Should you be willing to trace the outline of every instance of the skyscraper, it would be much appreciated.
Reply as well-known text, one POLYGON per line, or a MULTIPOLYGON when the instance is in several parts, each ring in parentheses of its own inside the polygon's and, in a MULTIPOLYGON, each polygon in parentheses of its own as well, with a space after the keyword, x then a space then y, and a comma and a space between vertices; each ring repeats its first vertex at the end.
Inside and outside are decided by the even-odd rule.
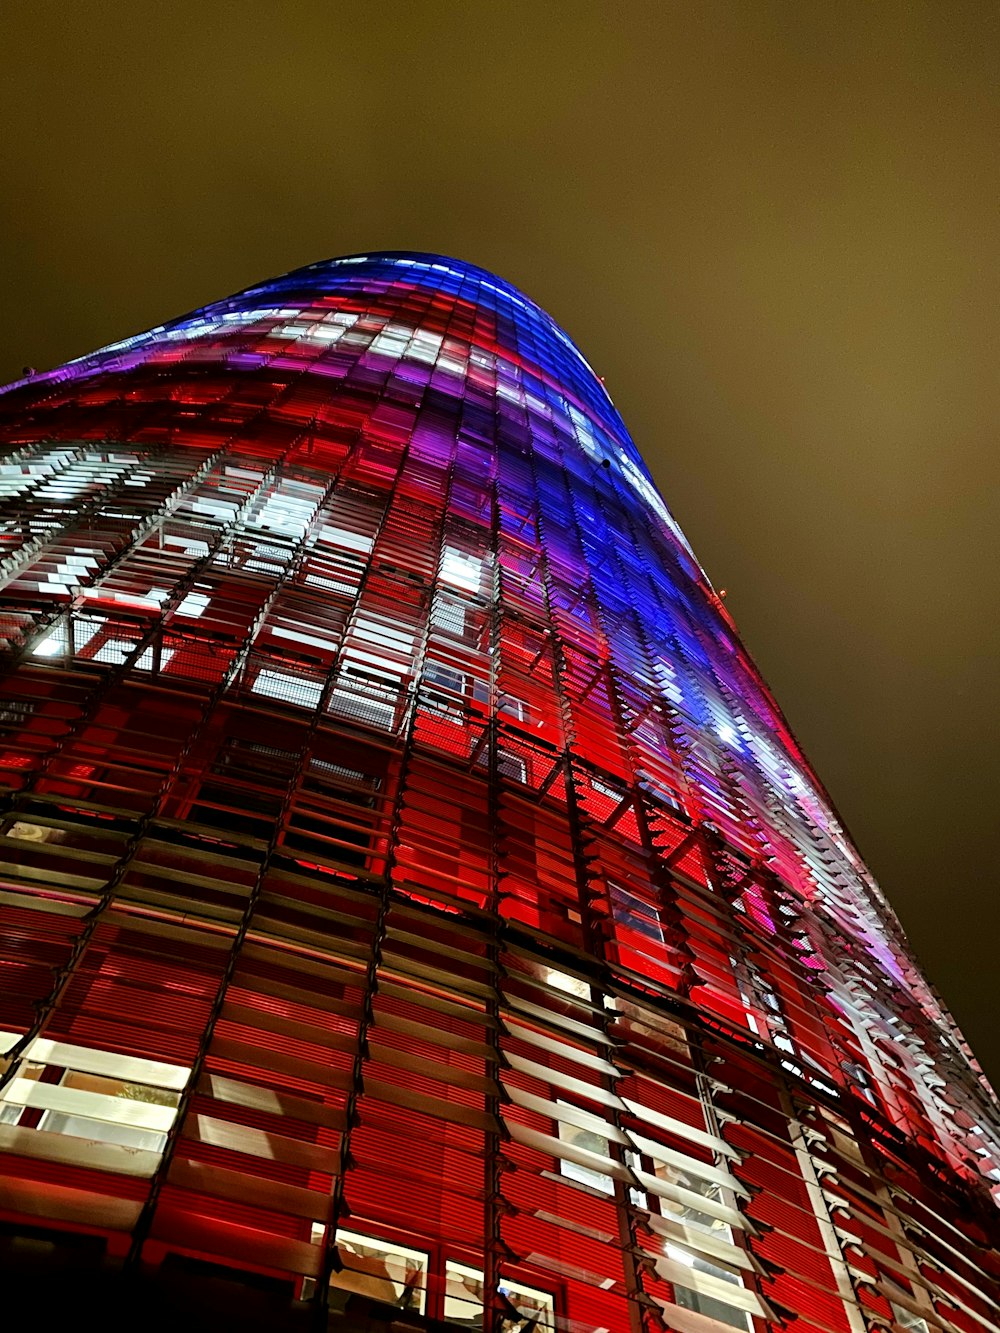
POLYGON ((995 1329, 1000 1313, 998 1106, 957 1029, 911 958, 899 924, 849 839, 599 381, 568 337, 526 296, 481 269, 435 256, 386 253, 317 263, 11 387, 0 398, 3 469, 3 881, 0 887, 0 1238, 12 1263, 27 1239, 55 1263, 70 1250, 96 1269, 268 1284, 274 1298, 348 1328, 394 1317, 393 1327, 764 1333, 766 1326, 819 1333, 995 1329))

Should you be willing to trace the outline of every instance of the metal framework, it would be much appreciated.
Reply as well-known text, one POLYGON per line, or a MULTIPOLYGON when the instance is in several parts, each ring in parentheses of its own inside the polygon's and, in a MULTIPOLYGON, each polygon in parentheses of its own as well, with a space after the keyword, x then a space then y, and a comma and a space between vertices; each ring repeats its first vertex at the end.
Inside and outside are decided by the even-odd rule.
POLYGON ((0 610, 4 651, 0 897, 0 1214, 5 1234, 92 1235, 126 1268, 204 1261, 284 1282, 290 1299, 335 1319, 394 1309, 412 1327, 692 1333, 795 1327, 800 1333, 975 1332, 998 1327, 997 1102, 847 835, 599 382, 569 338, 526 296, 476 267, 427 255, 384 254, 321 262, 4 390, 0 610))

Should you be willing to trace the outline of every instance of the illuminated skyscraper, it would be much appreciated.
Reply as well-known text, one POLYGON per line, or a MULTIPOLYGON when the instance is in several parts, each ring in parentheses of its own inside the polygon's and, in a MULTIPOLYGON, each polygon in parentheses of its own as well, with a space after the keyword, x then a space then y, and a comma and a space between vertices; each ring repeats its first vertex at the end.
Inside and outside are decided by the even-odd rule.
POLYGON ((3 806, 0 902, 0 1240, 15 1259, 25 1237, 51 1255, 92 1253, 94 1268, 169 1272, 177 1292, 208 1264, 238 1284, 265 1280, 288 1316, 329 1308, 334 1327, 399 1327, 765 1333, 868 1333, 889 1327, 969 1333, 997 1327, 997 1103, 834 812, 599 382, 569 338, 528 298, 480 269, 434 256, 387 254, 318 263, 9 388, 0 400, 2 467, 3 806))

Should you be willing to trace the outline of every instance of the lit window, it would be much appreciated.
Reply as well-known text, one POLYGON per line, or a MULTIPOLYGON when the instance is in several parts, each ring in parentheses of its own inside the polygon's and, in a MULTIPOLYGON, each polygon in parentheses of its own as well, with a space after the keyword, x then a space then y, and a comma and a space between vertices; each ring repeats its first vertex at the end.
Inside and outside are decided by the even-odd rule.
POLYGON ((53 657, 65 652, 66 644, 65 627, 61 628, 44 639, 33 649, 33 655, 40 657, 53 657))
POLYGON ((661 945, 664 941, 663 930, 657 909, 623 887, 610 882, 608 886, 613 916, 616 923, 628 929, 632 930, 661 945))
MULTIPOLYGON (((666 1241, 664 1248, 664 1262, 657 1267, 673 1287, 675 1303, 733 1327, 752 1333, 753 1325, 747 1312, 758 1307, 754 1293, 745 1290, 736 1266, 707 1259, 695 1242, 693 1233, 701 1233, 735 1248, 732 1227, 718 1213, 733 1207, 732 1196, 723 1185, 700 1176, 697 1172, 653 1157, 654 1175, 690 1195, 703 1198, 708 1206, 704 1210, 693 1201, 659 1198, 659 1207, 663 1216, 678 1224, 678 1237, 691 1236, 691 1246, 680 1241, 666 1241), (731 1299, 725 1290, 727 1286, 735 1289, 731 1299), (685 1269, 689 1270, 691 1277, 686 1280, 685 1269)), ((646 1140, 647 1151, 654 1146, 646 1140)))
POLYGON ((321 540, 341 548, 366 554, 371 552, 373 545, 373 539, 369 536, 357 533, 347 529, 332 525, 325 525, 319 535, 321 540))
POLYGON ((424 670, 424 686, 423 701, 429 707, 452 718, 456 722, 461 721, 459 699, 465 694, 466 676, 462 673, 439 662, 427 661, 424 670))
POLYGON ((258 672, 252 686, 252 692, 271 697, 306 708, 313 709, 318 705, 322 692, 322 685, 319 681, 296 675, 271 669, 263 669, 258 672))
POLYGON ((928 1325, 925 1319, 915 1314, 909 1310, 893 1301, 890 1301, 896 1323, 906 1329, 913 1330, 913 1333, 929 1333, 928 1325))
POLYGON ((64 620, 58 624, 48 636, 33 649, 33 656, 53 657, 68 653, 71 633, 74 653, 79 653, 98 633, 105 622, 99 619, 81 619, 64 620))
POLYGON ((565 993, 576 996, 589 1002, 591 998, 590 987, 583 980, 553 969, 546 969, 544 978, 548 985, 565 993))
POLYGON ((527 781, 527 770, 525 761, 521 756, 498 748, 497 757, 497 771, 500 776, 522 784, 527 781))
POLYGON ((185 1067, 37 1038, 32 1044, 14 1079, 5 1087, 0 1108, 0 1123, 18 1124, 27 1108, 42 1112, 37 1127, 39 1131, 160 1153, 177 1112, 180 1095, 190 1071, 185 1067), (42 1080, 45 1071, 58 1073, 58 1081, 42 1080))
POLYGON ((336 687, 330 693, 329 711, 351 721, 370 725, 386 731, 394 730, 397 707, 397 696, 378 689, 377 685, 349 668, 345 668, 336 687))
POLYGON ((176 614, 194 618, 200 617, 209 606, 210 598, 207 594, 193 591, 185 596, 176 608, 176 614))
POLYGON ((434 631, 457 637, 463 637, 466 629, 466 609, 464 603, 458 599, 441 594, 436 598, 431 611, 431 626, 434 631))
MULTIPOLYGON (((154 667, 154 653, 152 647, 147 647, 139 656, 134 663, 134 667, 139 670, 152 671, 154 667)), ((176 650, 168 648, 163 648, 160 653, 159 665, 161 670, 167 667, 176 650)))
POLYGON ((498 716, 507 717, 519 722, 525 722, 526 706, 523 701, 508 695, 502 695, 498 707, 498 716))
POLYGON ((440 577, 444 582, 470 592, 478 592, 481 585, 483 562, 479 557, 459 551, 455 548, 445 546, 442 556, 440 577))
POLYGON ((426 665, 424 675, 425 683, 434 685, 458 695, 463 694, 466 678, 464 674, 443 664, 430 660, 426 665))
POLYGON ((428 1255, 424 1252, 345 1230, 337 1230, 336 1241, 341 1268, 331 1274, 331 1311, 345 1313, 350 1295, 355 1293, 402 1310, 423 1314, 425 1310, 428 1255))
POLYGON ((6 830, 4 836, 18 839, 24 841, 43 843, 50 840, 61 841, 61 830, 50 826, 45 826, 19 820, 15 820, 6 830))
MULTIPOLYGON (((573 1148, 605 1158, 609 1158, 610 1146, 608 1138, 594 1129, 571 1124, 561 1120, 557 1122, 559 1139, 573 1148)), ((614 1193, 614 1180, 610 1175, 571 1160, 561 1159, 559 1166, 561 1174, 577 1182, 609 1195, 614 1193)), ((557 1104, 561 1106, 570 1106, 561 1099, 557 1104)))
MULTIPOLYGON (((498 1286, 504 1312, 499 1324, 501 1333, 540 1333, 554 1328, 555 1307, 553 1295, 508 1278, 502 1278, 498 1286)), ((482 1328, 484 1275, 481 1271, 449 1259, 446 1265, 446 1278, 444 1318, 460 1326, 482 1328)))
POLYGON ((706 1289, 719 1282, 742 1288, 742 1282, 738 1274, 719 1264, 715 1264, 696 1253, 690 1252, 669 1241, 664 1248, 668 1259, 691 1270, 693 1281, 697 1282, 696 1274, 708 1279, 697 1286, 687 1286, 682 1282, 672 1281, 675 1303, 681 1307, 695 1311, 732 1327, 752 1333, 753 1326, 747 1311, 706 1289))
POLYGON ((47 1109, 38 1124, 40 1130, 159 1152, 163 1149, 168 1131, 175 1117, 179 1093, 148 1086, 128 1083, 68 1069, 57 1088, 82 1095, 68 1110, 47 1109))

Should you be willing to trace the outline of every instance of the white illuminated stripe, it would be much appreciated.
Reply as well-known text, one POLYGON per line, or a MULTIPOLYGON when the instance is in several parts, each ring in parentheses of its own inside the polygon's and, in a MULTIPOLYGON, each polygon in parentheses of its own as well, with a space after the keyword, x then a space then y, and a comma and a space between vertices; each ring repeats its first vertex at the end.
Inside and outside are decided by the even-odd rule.
MULTIPOLYGON (((42 657, 53 657, 66 652, 68 648, 67 625, 65 619, 47 637, 32 650, 32 655, 42 657)), ((93 620, 77 619, 73 627, 74 652, 80 652, 95 636, 104 624, 104 620, 93 620)))
POLYGON ((591 997, 590 986, 582 980, 554 969, 545 969, 545 981, 553 988, 589 1001, 591 997))
POLYGON ((323 526, 319 536, 319 540, 329 542, 337 546, 364 553, 369 553, 372 549, 374 543, 371 537, 359 534, 346 529, 331 525, 323 526))
POLYGON ((404 354, 412 336, 412 330, 409 326, 389 323, 372 340, 369 347, 370 352, 387 356, 397 359, 404 354))
POLYGON ((191 501, 190 508, 193 513, 202 514, 220 519, 225 523, 232 521, 237 514, 238 506, 233 502, 228 502, 222 499, 215 499, 210 496, 198 496, 191 501))
POLYGON ((351 646, 344 651, 344 659, 347 664, 341 678, 348 680, 352 678, 356 680, 360 688, 386 688, 395 690, 399 688, 403 676, 408 668, 395 662, 392 658, 376 654, 357 647, 351 646), (363 668, 353 666, 354 662, 363 664, 363 668))
POLYGON ((335 646, 340 636, 333 632, 328 638, 323 638, 296 630, 275 626, 270 631, 274 637, 291 641, 303 647, 314 647, 328 651, 335 646))
POLYGON ((471 592, 478 592, 481 584, 482 569, 483 561, 473 555, 464 553, 452 547, 445 547, 442 556, 440 577, 444 582, 471 592))
POLYGON ((735 1311, 757 1315, 766 1319, 766 1312, 756 1294, 740 1285, 734 1286, 723 1280, 668 1258, 656 1259, 656 1268, 659 1276, 673 1285, 687 1288, 726 1305, 735 1311))
POLYGON ((25 1054, 33 1062, 46 1063, 120 1079, 124 1081, 144 1083, 175 1090, 183 1089, 191 1072, 188 1067, 93 1048, 58 1042, 38 1037, 30 1045, 25 1054))
POLYGON ((91 1092, 25 1078, 16 1078, 6 1089, 5 1100, 11 1104, 55 1111, 64 1114, 131 1126, 137 1128, 163 1132, 169 1130, 176 1116, 176 1107, 163 1106, 135 1101, 129 1098, 91 1092))
POLYGON ((210 604, 210 596, 196 591, 192 591, 185 596, 176 608, 176 614, 191 617, 200 617, 210 604))
POLYGON ((414 635, 364 615, 359 615, 355 621, 354 634, 357 639, 385 648, 389 648, 408 655, 412 654, 415 642, 414 635))
POLYGON ((168 330, 164 324, 145 332, 107 345, 94 352, 65 363, 67 365, 77 365, 94 361, 111 354, 140 348, 158 340, 175 341, 185 341, 206 336, 221 330, 228 330, 269 318, 282 317, 288 318, 298 314, 298 310, 282 308, 258 308, 244 311, 229 311, 211 316, 203 316, 189 321, 181 326, 168 330))
POLYGON ((33 656, 50 657, 55 656, 64 651, 66 647, 65 636, 65 631, 63 630, 46 638, 33 649, 33 656))
POLYGON ((435 365, 443 343, 443 336, 420 329, 415 329, 407 353, 407 360, 414 360, 429 365, 435 365))

